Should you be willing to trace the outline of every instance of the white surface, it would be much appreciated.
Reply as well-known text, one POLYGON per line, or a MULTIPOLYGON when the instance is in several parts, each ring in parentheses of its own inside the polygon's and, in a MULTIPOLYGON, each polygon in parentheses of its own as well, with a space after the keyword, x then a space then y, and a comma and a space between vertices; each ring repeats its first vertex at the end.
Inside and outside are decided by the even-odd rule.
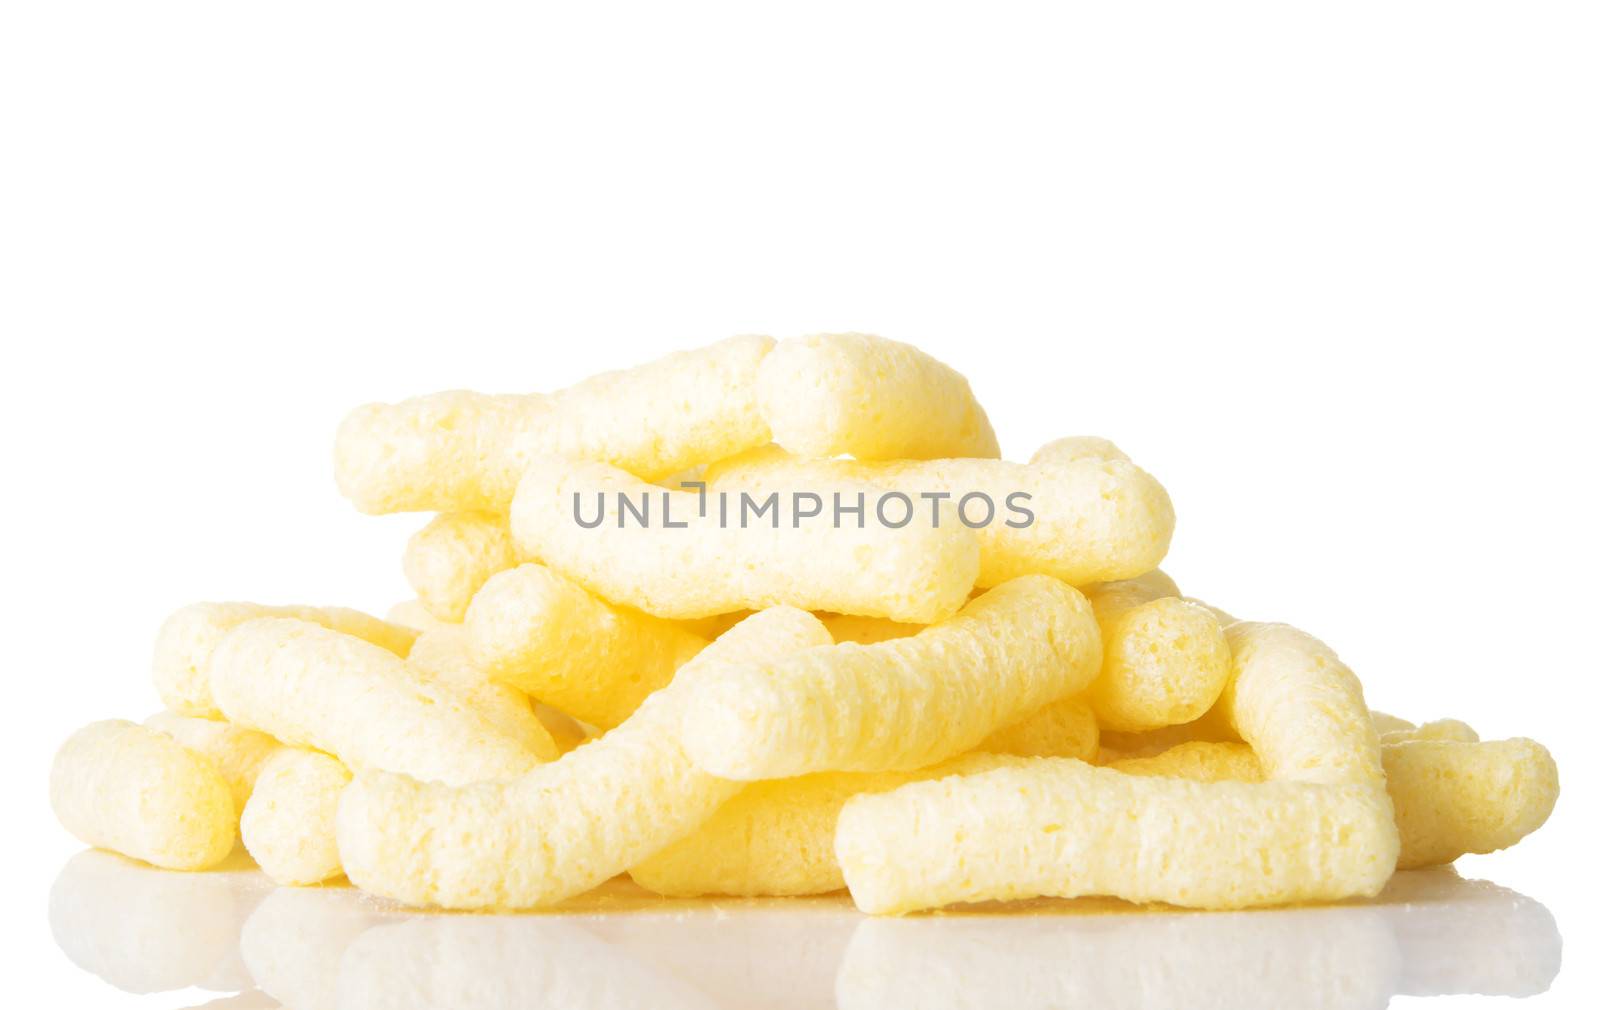
MULTIPOLYGON (((1547 827, 1515 851, 1462 866, 1547 905, 1573 952, 1599 941, 1587 855, 1595 834, 1595 368, 1588 347, 1600 331, 1597 11, 1591 3, 1120 4, 1026 9, 1010 5, 584 6, 540 14, 512 6, 18 2, 0 9, 0 324, 10 354, 0 380, 6 460, 4 595, 12 717, 5 745, 6 852, 16 880, 5 916, 13 999, 74 1006, 179 1005, 173 997, 124 998, 62 957, 44 920, 49 879, 76 848, 49 817, 43 782, 52 748, 83 721, 152 711, 147 649, 163 615, 196 598, 339 602, 378 610, 405 594, 397 555, 420 517, 360 518, 337 497, 328 471, 332 429, 351 405, 440 388, 543 389, 730 333, 860 328, 916 342, 969 374, 1013 459, 1062 433, 1110 435, 1172 490, 1181 521, 1168 568, 1187 589, 1246 617, 1288 619, 1327 639, 1362 674, 1374 705, 1415 718, 1456 715, 1491 737, 1522 734, 1547 742, 1561 763, 1566 793, 1547 827)), ((1600 993, 1593 956, 1569 956, 1546 1000, 1572 1006, 1600 993)))

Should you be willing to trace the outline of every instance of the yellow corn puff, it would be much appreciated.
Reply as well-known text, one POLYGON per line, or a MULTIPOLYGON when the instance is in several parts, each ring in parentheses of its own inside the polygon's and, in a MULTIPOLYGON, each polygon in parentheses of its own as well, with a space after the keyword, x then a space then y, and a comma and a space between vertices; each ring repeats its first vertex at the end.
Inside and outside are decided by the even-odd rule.
POLYGON ((352 777, 340 761, 319 752, 296 747, 283 747, 268 761, 241 816, 240 831, 246 849, 270 879, 282 885, 310 885, 341 875, 335 831, 335 817, 339 796, 352 777))
MULTIPOLYGON (((520 549, 603 598, 663 617, 687 619, 780 604, 926 624, 954 613, 967 597, 977 572, 977 545, 970 530, 954 523, 935 528, 925 513, 897 529, 870 522, 835 527, 831 521, 789 522, 789 504, 774 496, 770 521, 737 514, 738 500, 724 523, 718 501, 646 485, 614 467, 545 457, 531 464, 519 487, 512 509, 512 529, 520 549), (612 507, 603 529, 584 528, 577 520, 608 500, 612 507), (628 520, 621 499, 656 510, 652 526, 628 520)), ((819 500, 832 491, 865 495, 870 510, 875 488, 836 482, 814 487, 819 500)))
POLYGON ((406 655, 416 636, 414 631, 350 609, 295 606, 268 606, 249 603, 199 603, 182 608, 168 618, 158 633, 152 667, 153 681, 165 707, 176 714, 218 720, 222 715, 213 700, 205 664, 216 646, 231 629, 248 620, 265 617, 285 617, 311 622, 369 641, 402 657, 406 655))
POLYGON ((946 457, 997 458, 1000 454, 994 431, 963 375, 912 346, 868 334, 847 333, 816 335, 782 341, 763 361, 756 378, 759 407, 776 441, 790 451, 810 458, 848 454, 860 459, 926 459, 946 457))
POLYGON ((1560 791, 1556 766, 1547 749, 1532 740, 1517 738, 1502 741, 1468 742, 1423 739, 1383 746, 1382 759, 1402 841, 1399 867, 1405 869, 1451 862, 1463 854, 1492 852, 1513 845, 1545 823, 1560 791))
POLYGON ((1376 729, 1380 735, 1402 730, 1413 730, 1417 729, 1416 724, 1381 711, 1372 710, 1371 715, 1376 729))
POLYGON ((1091 761, 1097 756, 1099 742, 1099 726, 1094 713, 1082 694, 1053 702, 1020 721, 992 733, 979 744, 977 749, 984 752, 1032 757, 1068 757, 1091 761))
POLYGON ((1101 723, 1110 729, 1129 733, 1189 722, 1203 715, 1218 699, 1231 674, 1230 653, 1221 623, 1208 609, 1173 597, 1155 597, 1160 587, 1149 582, 1113 582, 1086 589, 1100 626, 1105 653, 1100 673, 1090 685, 1085 696, 1101 723))
POLYGON ((768 446, 708 466, 706 478, 714 490, 758 495, 803 490, 844 481, 855 481, 907 496, 943 526, 973 526, 979 549, 978 586, 988 587, 1025 574, 1049 574, 1076 586, 1136 577, 1158 566, 1168 549, 1175 519, 1170 498, 1158 482, 1128 461, 1095 459, 1035 466, 984 459, 938 459, 926 461, 875 462, 797 458, 768 446))
POLYGON ((846 614, 818 613, 819 617, 836 643, 848 642, 866 645, 914 635, 925 629, 926 625, 903 623, 880 618, 846 614))
POLYGON ((972 748, 997 729, 1011 724, 1055 700, 1080 692, 1100 666, 1100 642, 1091 607, 1081 593, 1048 576, 1029 576, 1004 584, 975 599, 953 618, 913 636, 865 646, 850 643, 809 650, 762 663, 725 667, 699 685, 684 717, 684 743, 697 765, 714 775, 745 781, 821 772, 919 769, 972 748))
POLYGON ((371 404, 354 411, 339 428, 335 452, 336 474, 341 491, 363 512, 436 511, 506 511, 527 460, 544 453, 609 463, 649 481, 766 443, 771 435, 756 406, 756 370, 774 342, 769 337, 736 337, 700 349, 677 353, 631 369, 601 374, 550 396, 494 396, 463 392, 439 393, 394 404, 371 404))
POLYGON ((431 630, 460 627, 458 623, 442 621, 435 617, 416 599, 409 599, 396 604, 389 608, 384 619, 389 623, 401 626, 419 634, 431 630))
POLYGON ((650 697, 623 725, 519 779, 453 789, 388 774, 363 774, 344 792, 337 823, 340 852, 348 877, 365 890, 411 904, 463 908, 517 908, 548 904, 592 888, 694 828, 740 788, 699 771, 683 751, 679 734, 685 702, 696 679, 715 676, 725 663, 754 662, 827 643, 826 631, 813 616, 792 608, 776 608, 756 614, 730 630, 679 671, 674 684, 650 697))
POLYGON ((869 913, 899 913, 960 902, 1051 896, 1111 895, 1137 902, 1162 902, 1189 907, 1232 908, 1377 894, 1393 870, 1398 848, 1386 794, 1365 784, 1317 785, 1296 782, 1208 783, 1129 775, 1069 759, 1034 758, 1025 765, 907 785, 887 793, 852 797, 840 813, 835 848, 856 905, 869 913))
POLYGON ((403 568, 407 580, 430 615, 443 622, 460 623, 473 596, 492 575, 515 566, 519 559, 504 515, 477 512, 441 514, 409 539, 404 553, 403 568))
POLYGON ((489 676, 509 684, 585 722, 605 728, 618 725, 652 692, 668 684, 676 670, 707 646, 706 640, 667 620, 605 602, 582 587, 539 564, 528 563, 489 578, 469 607, 464 628, 470 656, 489 676))
POLYGON ((63 826, 83 843, 108 849, 170 870, 201 870, 221 861, 235 845, 237 816, 228 784, 210 760, 193 753, 165 734, 124 720, 108 720, 89 724, 72 735, 57 752, 50 772, 50 797, 53 810, 63 826))
POLYGON ((215 700, 232 723, 270 733, 284 743, 326 751, 354 769, 382 768, 452 784, 516 776, 540 761, 531 745, 504 733, 451 688, 415 670, 393 654, 364 640, 291 618, 262 618, 240 624, 218 644, 208 663, 215 700))
POLYGON ((639 885, 665 896, 692 896, 708 894, 748 896, 821 894, 844 888, 844 877, 834 853, 834 834, 839 813, 850 796, 886 791, 911 782, 957 774, 970 774, 1003 766, 1017 759, 974 752, 922 770, 886 772, 827 772, 751 784, 717 810, 705 823, 632 868, 630 874, 639 885))
POLYGON ((1053 440, 1038 448, 1030 459, 1030 465, 1070 463, 1085 459, 1114 460, 1126 461, 1131 459, 1110 440, 1095 436, 1071 436, 1053 440))
POLYGON ((171 737, 187 749, 209 759, 228 785, 236 811, 242 811, 264 764, 281 746, 277 740, 264 733, 238 727, 224 721, 200 719, 163 712, 146 719, 144 725, 171 737))

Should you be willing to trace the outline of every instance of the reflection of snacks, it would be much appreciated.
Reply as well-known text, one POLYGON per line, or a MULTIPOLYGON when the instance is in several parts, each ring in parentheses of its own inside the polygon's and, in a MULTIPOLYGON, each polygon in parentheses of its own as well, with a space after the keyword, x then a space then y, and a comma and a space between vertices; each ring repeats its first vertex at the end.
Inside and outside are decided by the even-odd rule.
POLYGON ((697 679, 718 677, 725 664, 756 661, 827 643, 826 632, 813 616, 791 608, 779 608, 756 614, 717 639, 681 670, 675 685, 654 695, 623 725, 522 778, 455 789, 389 774, 362 775, 345 793, 338 815, 339 847, 349 879, 371 892, 413 903, 459 908, 525 907, 555 902, 593 887, 700 824, 738 789, 737 784, 711 777, 692 766, 678 739, 685 696, 697 679))
POLYGON ((240 830, 245 847, 269 878, 278 883, 299 885, 319 883, 341 874, 334 824, 339 796, 352 776, 338 760, 318 752, 285 746, 268 761, 258 780, 255 791, 242 811, 240 830))
POLYGON ((165 734, 124 720, 106 720, 83 727, 65 742, 55 756, 50 775, 50 802, 60 822, 81 841, 170 869, 197 870, 216 864, 232 850, 236 834, 237 817, 228 783, 209 760, 191 752, 165 734))
MULTIPOLYGON (((1544 822, 1557 795, 1555 765, 1531 740, 1485 743, 1453 719, 1418 725, 1367 710, 1361 684, 1326 645, 1286 625, 1250 623, 1188 596, 1160 570, 1176 521, 1168 492, 1109 440, 1084 435, 1047 442, 1027 464, 1003 461, 987 414, 960 373, 909 345, 851 332, 797 338, 737 337, 542 394, 440 393, 354 410, 335 437, 338 486, 363 512, 440 511, 408 542, 402 567, 417 596, 382 621, 349 609, 201 603, 177 611, 159 632, 152 676, 168 711, 149 724, 97 723, 69 740, 57 760, 51 790, 62 821, 81 838, 172 867, 216 861, 236 828, 271 878, 299 885, 348 876, 382 897, 466 909, 547 906, 626 873, 665 893, 800 894, 851 885, 860 908, 894 913, 988 898, 1089 894, 1221 909, 1373 895, 1395 869, 1510 845, 1544 822)), ((338 1002, 333 983, 317 986, 311 1001, 338 1002)), ((392 991, 372 986, 351 990, 353 1002, 392 991)))
POLYGON ((810 650, 766 662, 727 668, 698 686, 685 715, 683 742, 698 765, 714 774, 745 781, 827 771, 907 770, 923 767, 973 748, 991 733, 1057 699, 1080 691, 1099 668, 1100 641, 1090 606, 1079 592, 1048 576, 1028 576, 989 590, 951 619, 913 636, 868 646, 845 644, 810 650))
POLYGON ((243 924, 268 889, 243 858, 233 859, 205 872, 170 873, 105 852, 85 851, 74 855, 61 870, 49 894, 49 922, 56 942, 74 963, 119 989, 134 993, 156 993, 196 987, 217 991, 248 987, 249 979, 237 963, 237 948, 243 924))

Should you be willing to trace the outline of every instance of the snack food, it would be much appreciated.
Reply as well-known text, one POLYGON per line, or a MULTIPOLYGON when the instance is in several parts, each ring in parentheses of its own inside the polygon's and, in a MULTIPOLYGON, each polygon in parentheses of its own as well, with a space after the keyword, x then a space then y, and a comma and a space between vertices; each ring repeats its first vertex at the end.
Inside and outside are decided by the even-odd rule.
POLYGON ((514 566, 520 561, 504 515, 480 512, 456 512, 438 515, 408 540, 403 558, 404 573, 419 601, 429 614, 441 622, 460 623, 473 597, 491 576, 514 566))
POLYGON ((419 674, 396 655, 361 639, 293 618, 260 618, 240 624, 219 642, 207 665, 216 702, 232 723, 268 733, 284 743, 314 748, 332 754, 353 769, 382 768, 455 784, 519 775, 541 760, 533 745, 503 732, 446 686, 419 674))
POLYGON ((152 674, 156 689, 167 709, 177 714, 216 720, 222 716, 212 697, 206 663, 215 648, 231 629, 249 620, 265 617, 283 617, 306 621, 367 640, 399 656, 406 656, 417 634, 413 629, 383 621, 356 610, 334 607, 270 606, 251 603, 196 603, 176 611, 162 625, 155 644, 152 674))
POLYGON ((487 675, 513 686, 581 720, 607 729, 620 723, 652 692, 668 684, 674 672, 706 647, 707 640, 668 620, 605 602, 577 584, 539 564, 529 563, 491 577, 474 598, 463 627, 471 658, 487 675))
POLYGON ((1000 448, 986 414, 973 395, 964 376, 913 346, 864 333, 818 334, 782 342, 763 361, 757 375, 757 399, 775 441, 798 455, 824 458, 844 454, 869 460, 957 457, 998 458, 1000 448))
POLYGON ((714 775, 746 781, 828 771, 910 770, 927 766, 976 746, 989 734, 1083 688, 1099 669, 1100 641, 1092 610, 1082 594, 1049 576, 1026 576, 995 588, 972 601, 955 616, 916 635, 867 646, 846 643, 725 669, 697 686, 684 717, 684 743, 697 765, 714 775))
POLYGON ((123 720, 107 720, 87 725, 71 736, 57 752, 50 772, 50 797, 53 810, 64 827, 83 842, 170 869, 197 870, 217 864, 232 850, 236 835, 237 816, 229 786, 211 762, 190 752, 166 734, 123 720))
POLYGON ((876 463, 793 457, 774 447, 765 446, 708 466, 705 479, 714 490, 762 495, 777 491, 808 490, 850 480, 908 498, 923 513, 947 526, 971 526, 979 547, 978 587, 989 587, 1025 574, 1049 574, 1076 586, 1137 577, 1156 567, 1168 551, 1175 519, 1170 498, 1158 482, 1129 461, 1088 458, 1062 464, 1027 465, 988 459, 943 459, 876 463))
POLYGON ((283 747, 267 762, 241 815, 240 832, 246 849, 270 879, 279 884, 300 885, 316 884, 341 874, 334 824, 339 797, 352 775, 337 759, 319 752, 297 747, 283 747))
MULTIPOLYGON (((837 526, 827 521, 803 521, 775 494, 770 518, 751 519, 743 500, 735 500, 727 517, 714 502, 701 512, 702 497, 646 484, 613 467, 546 457, 533 461, 518 486, 511 514, 512 531, 520 549, 605 599, 667 618, 700 618, 737 610, 786 605, 926 624, 950 615, 964 603, 978 572, 978 548, 971 532, 958 525, 933 526, 927 516, 914 514, 907 524, 895 529, 875 522, 837 526), (607 501, 613 510, 600 516, 604 531, 581 525, 607 501), (653 507, 655 519, 628 517, 623 500, 648 513, 653 507)), ((812 485, 821 503, 826 495, 866 495, 876 489, 846 480, 812 485)))
POLYGON ((338 812, 339 849, 348 877, 363 889, 412 904, 460 908, 522 908, 551 903, 598 885, 699 824, 740 787, 698 771, 684 752, 679 734, 685 700, 695 679, 720 675, 722 664, 755 661, 826 643, 826 631, 812 615, 790 608, 776 608, 752 616, 722 636, 682 669, 674 685, 652 696, 628 721, 604 736, 521 778, 454 789, 393 774, 363 774, 346 790, 338 812))

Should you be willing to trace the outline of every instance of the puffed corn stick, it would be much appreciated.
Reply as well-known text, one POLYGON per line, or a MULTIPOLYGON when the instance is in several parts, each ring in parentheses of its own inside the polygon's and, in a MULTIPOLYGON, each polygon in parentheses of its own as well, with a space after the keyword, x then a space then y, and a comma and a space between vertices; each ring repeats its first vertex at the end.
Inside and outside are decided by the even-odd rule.
POLYGON ((381 768, 452 783, 516 776, 540 761, 530 743, 506 735, 451 688, 415 670, 393 654, 366 641, 302 621, 285 618, 261 618, 240 624, 219 643, 208 662, 214 696, 222 710, 233 723, 267 732, 284 743, 324 750, 354 769, 381 768))
POLYGON ((583 721, 606 729, 619 724, 652 692, 668 684, 676 670, 700 652, 708 642, 674 622, 608 603, 542 565, 529 563, 495 575, 486 582, 468 609, 464 630, 470 656, 490 676, 511 685, 583 721))
POLYGON ((334 821, 339 797, 352 775, 339 760, 319 752, 296 747, 283 747, 267 762, 241 815, 240 832, 246 849, 270 879, 281 885, 310 885, 341 875, 334 821))
POLYGON ((415 598, 397 603, 389 608, 385 615, 386 622, 401 626, 419 634, 432 630, 460 627, 458 623, 442 621, 435 617, 415 598))
POLYGON ((845 644, 809 650, 762 663, 726 667, 697 687, 684 719, 684 743, 697 765, 714 775, 745 781, 793 776, 820 771, 914 770, 966 751, 993 733, 1053 701, 1079 692, 1099 668, 1100 640, 1089 603, 1079 592, 1048 576, 1027 576, 995 588, 968 604, 959 614, 914 636, 868 646, 845 644))
POLYGON ((1375 727, 1380 735, 1402 730, 1413 730, 1417 728, 1415 724, 1399 717, 1380 711, 1372 710, 1371 714, 1375 727))
POLYGON ((917 771, 869 772, 826 772, 750 784, 696 829, 632 867, 630 874, 636 883, 656 893, 671 896, 721 895, 772 896, 820 894, 838 890, 846 885, 832 846, 839 812, 851 796, 886 791, 911 782, 989 770, 1019 759, 975 752, 917 771))
POLYGON ((236 811, 242 811, 253 789, 264 764, 282 745, 268 734, 238 727, 224 721, 200 719, 162 712, 145 719, 144 725, 171 737, 187 749, 211 761, 228 786, 236 811))
POLYGON ((1489 742, 1464 742, 1448 740, 1420 740, 1384 745, 1382 759, 1402 841, 1399 868, 1405 869, 1451 862, 1463 854, 1491 852, 1511 846, 1541 826, 1551 813, 1559 791, 1557 768, 1548 751, 1533 740, 1515 738, 1489 742))
POLYGON ((1392 872, 1398 848, 1387 796, 1367 784, 1192 782, 1177 779, 1128 775, 1069 759, 1035 758, 1025 766, 908 785, 887 793, 851 798, 839 818, 835 849, 854 899, 863 912, 896 914, 959 902, 1050 896, 1112 895, 1132 901, 1210 908, 1236 908, 1377 894, 1392 872))
POLYGON ((460 623, 474 595, 492 575, 515 566, 520 561, 504 515, 477 512, 460 512, 440 514, 410 538, 404 551, 403 568, 407 580, 430 615, 443 622, 460 623))
POLYGON ((1027 465, 987 459, 938 459, 926 461, 873 462, 798 458, 767 446, 709 465, 705 480, 717 491, 761 493, 804 490, 838 481, 857 481, 909 497, 931 516, 937 506, 940 525, 973 525, 979 548, 978 586, 989 587, 1024 574, 1049 574, 1077 586, 1138 576, 1158 566, 1168 549, 1175 519, 1170 499, 1158 481, 1128 461, 1089 458, 1065 464, 1027 465))
POLYGON ((1095 436, 1070 436, 1053 440, 1040 447, 1029 460, 1030 464, 1062 464, 1087 459, 1112 460, 1130 460, 1128 456, 1110 440, 1095 436))
POLYGON ((690 686, 699 678, 716 676, 726 663, 753 662, 828 643, 825 630, 813 616, 792 608, 776 608, 756 614, 727 632, 682 669, 672 685, 650 697, 624 725, 519 779, 453 789, 388 774, 362 774, 344 793, 338 815, 339 848, 348 877, 365 890, 411 904, 463 908, 522 908, 552 903, 595 886, 697 826, 740 786, 698 771, 683 750, 678 733, 690 686))
POLYGON ((555 760, 560 750, 544 720, 539 718, 528 695, 517 687, 492 678, 486 670, 470 657, 466 632, 459 626, 447 626, 424 632, 416 641, 407 660, 407 666, 417 673, 442 685, 479 713, 504 735, 527 746, 541 760, 555 760))
POLYGON ((549 396, 493 396, 462 392, 439 393, 392 404, 369 404, 352 413, 339 428, 335 452, 336 474, 341 491, 363 512, 434 511, 505 511, 528 459, 544 453, 607 462, 649 481, 768 442, 769 432, 755 404, 755 371, 774 343, 769 337, 735 337, 703 348, 674 354, 631 369, 605 373, 549 396))
POLYGON ((1375 894, 1392 873, 1401 847, 1379 757, 1377 735, 1355 676, 1324 643, 1285 625, 1238 623, 1227 628, 1234 670, 1219 705, 1275 782, 1193 782, 1161 777, 1143 778, 1064 759, 1037 758, 1027 766, 906 787, 849 801, 839 820, 836 851, 857 905, 867 912, 903 912, 961 901, 1094 894, 1209 908, 1230 908, 1375 894))
POLYGON ((211 761, 190 751, 166 734, 123 720, 108 720, 89 724, 72 735, 57 752, 51 768, 50 793, 52 807, 60 823, 79 840, 168 869, 199 870, 214 865, 228 855, 236 838, 237 815, 228 784, 211 761))
POLYGON ((860 459, 926 459, 942 457, 997 458, 1000 454, 994 431, 962 375, 913 346, 864 333, 816 334, 783 341, 763 361, 757 376, 757 394, 761 412, 770 426, 773 439, 792 452, 812 458, 848 454, 860 459))
MULTIPOLYGON (((1467 853, 1486 853, 1511 846, 1541 826, 1553 808, 1559 790, 1557 770, 1548 752, 1532 740, 1520 739, 1482 743, 1476 741, 1425 739, 1383 743, 1381 750, 1388 793, 1393 801, 1401 848, 1396 868, 1405 869, 1448 863, 1467 853)), ((1262 781, 1263 771, 1253 752, 1244 744, 1196 741, 1182 744, 1153 757, 1115 761, 1109 767, 1129 774, 1169 776, 1197 781, 1262 781)), ((1465 724, 1443 719, 1457 734, 1465 724)))
MULTIPOLYGON (((925 513, 903 527, 788 521, 786 505, 777 505, 785 522, 757 520, 743 526, 734 506, 725 524, 714 501, 700 514, 700 496, 648 486, 613 467, 548 457, 533 462, 520 483, 511 513, 512 529, 520 549, 605 599, 663 617, 689 619, 738 610, 784 605, 926 623, 951 615, 965 601, 977 572, 979 550, 971 532, 957 524, 935 528, 925 513), (612 502, 615 519, 603 529, 585 529, 576 520, 577 503, 603 494, 612 502), (661 509, 652 527, 624 521, 617 495, 661 509)), ((842 481, 814 487, 821 497, 833 492, 868 495, 875 489, 842 481)))
POLYGON ((205 664, 218 643, 232 629, 245 621, 265 617, 284 617, 307 621, 367 640, 404 658, 417 634, 413 630, 346 608, 296 606, 273 606, 236 602, 228 603, 197 603, 176 611, 164 623, 157 635, 152 666, 153 681, 165 707, 177 714, 218 720, 222 716, 212 697, 205 664))

